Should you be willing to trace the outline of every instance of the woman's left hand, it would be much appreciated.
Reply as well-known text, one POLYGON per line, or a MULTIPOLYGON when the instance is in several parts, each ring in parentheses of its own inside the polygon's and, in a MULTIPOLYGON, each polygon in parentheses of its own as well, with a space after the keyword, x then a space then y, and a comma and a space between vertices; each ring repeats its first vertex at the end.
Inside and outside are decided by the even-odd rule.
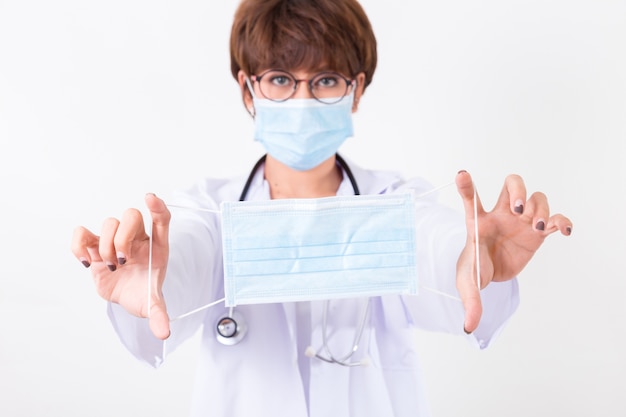
POLYGON ((465 211, 467 231, 467 242, 457 262, 457 287, 465 309, 465 332, 472 333, 478 326, 482 312, 482 307, 477 277, 474 197, 476 198, 478 223, 478 251, 480 258, 480 289, 485 287, 492 281, 504 281, 512 279, 518 275, 537 251, 547 236, 557 231, 564 235, 570 235, 572 230, 572 222, 562 214, 550 215, 549 207, 546 196, 540 192, 535 192, 527 198, 526 188, 521 177, 517 175, 509 175, 506 179, 501 193, 493 211, 485 212, 478 196, 475 192, 471 176, 465 171, 460 171, 456 178, 457 189, 462 198, 465 211))

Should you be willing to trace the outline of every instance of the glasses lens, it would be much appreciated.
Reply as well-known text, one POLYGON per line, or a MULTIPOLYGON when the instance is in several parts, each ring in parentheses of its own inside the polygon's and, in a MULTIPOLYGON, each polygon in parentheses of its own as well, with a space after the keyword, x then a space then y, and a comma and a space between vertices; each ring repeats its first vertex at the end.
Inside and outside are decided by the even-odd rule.
POLYGON ((339 74, 330 72, 320 73, 313 78, 311 82, 313 96, 318 100, 322 102, 331 104, 339 101, 347 94, 348 94, 351 87, 351 83, 339 74))
POLYGON ((263 74, 260 78, 259 87, 263 95, 270 100, 279 101, 287 100, 294 93, 296 81, 290 74, 282 71, 271 70, 263 74))

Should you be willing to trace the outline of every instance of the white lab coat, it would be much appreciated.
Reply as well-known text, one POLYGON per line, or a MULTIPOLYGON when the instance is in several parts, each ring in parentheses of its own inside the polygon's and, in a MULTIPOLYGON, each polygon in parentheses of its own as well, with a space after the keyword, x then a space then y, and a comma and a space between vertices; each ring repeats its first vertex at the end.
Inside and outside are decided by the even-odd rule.
MULTIPOLYGON (((351 417, 424 417, 430 415, 418 369, 413 332, 414 327, 460 335, 471 340, 480 348, 486 348, 519 305, 517 279, 502 283, 493 283, 482 291, 483 315, 479 328, 470 336, 463 333, 464 310, 460 302, 423 289, 418 296, 385 296, 372 298, 366 325, 356 353, 350 361, 369 360, 370 366, 346 367, 327 363, 304 354, 307 347, 321 349, 323 302, 313 302, 238 306, 237 310, 247 320, 248 332, 243 341, 233 346, 223 345, 216 340, 216 322, 228 312, 222 304, 173 322, 169 339, 163 343, 152 335, 145 320, 130 316, 117 304, 109 304, 109 316, 121 340, 134 356, 156 367, 182 342, 202 327, 202 342, 192 407, 192 416, 351 417)), ((170 257, 164 291, 168 312, 172 318, 224 297, 219 224, 219 217, 216 213, 199 212, 173 208, 170 232, 170 257)), ((420 199, 416 208, 418 247, 418 277, 421 286, 458 296, 455 287, 455 264, 466 237, 463 215, 438 205, 431 199, 420 199)), ((352 348, 356 329, 362 317, 363 299, 331 301, 327 331, 330 349, 336 357, 343 356, 352 348)), ((238 199, 246 178, 234 180, 208 179, 182 195, 177 203, 189 206, 218 209, 221 201, 238 199)), ((421 193, 432 188, 427 182, 418 179, 406 181, 394 173, 368 171, 349 163, 362 194, 390 193, 412 188, 421 193)), ((269 190, 261 168, 253 180, 248 196, 249 200, 269 199, 269 190)), ((337 195, 351 195, 353 190, 345 174, 337 195)))

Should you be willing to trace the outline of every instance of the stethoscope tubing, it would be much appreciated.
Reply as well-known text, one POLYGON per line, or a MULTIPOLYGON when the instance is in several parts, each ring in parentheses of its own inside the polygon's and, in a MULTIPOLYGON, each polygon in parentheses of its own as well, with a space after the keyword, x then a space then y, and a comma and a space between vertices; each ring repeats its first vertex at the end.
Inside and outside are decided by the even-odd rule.
MULTIPOLYGON (((268 154, 265 154, 256 162, 249 175, 246 181, 239 198, 239 201, 245 201, 251 185, 253 180, 261 166, 265 163, 268 154)), ((360 195, 360 191, 355 178, 351 170, 345 160, 338 154, 335 154, 336 160, 341 167, 345 172, 352 186, 355 195, 360 195)))
POLYGON ((358 366, 362 364, 359 362, 347 362, 357 351, 361 340, 368 314, 370 305, 370 300, 368 297, 360 322, 359 327, 355 333, 351 351, 347 353, 344 357, 337 359, 332 354, 328 345, 327 328, 327 319, 329 307, 329 300, 325 301, 323 313, 322 330, 322 346, 327 356, 325 357, 316 352, 315 357, 326 362, 338 364, 344 366, 358 366))

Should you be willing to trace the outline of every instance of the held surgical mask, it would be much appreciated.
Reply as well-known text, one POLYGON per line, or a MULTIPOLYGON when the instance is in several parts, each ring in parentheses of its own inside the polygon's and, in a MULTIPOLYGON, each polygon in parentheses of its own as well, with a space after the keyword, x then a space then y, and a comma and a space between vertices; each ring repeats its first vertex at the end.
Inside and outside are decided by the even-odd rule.
MULTIPOLYGON (((417 195, 405 194, 368 195, 309 199, 236 202, 222 203, 221 210, 168 204, 168 207, 219 213, 221 221, 225 270, 225 298, 217 299, 170 320, 178 320, 224 302, 231 308, 235 305, 300 300, 328 299, 366 295, 402 294, 417 295, 418 288, 461 302, 457 295, 449 294, 419 283, 416 265, 414 202, 425 196, 455 184, 452 182, 417 195), (307 280, 299 282, 292 279, 299 276, 307 280), (256 227, 258 235, 250 231, 256 227), (257 259, 264 252, 265 258, 257 259), (303 231, 312 234, 303 236, 303 231)), ((478 239, 478 221, 473 225, 476 238, 476 285, 480 288, 480 259, 478 239)), ((152 237, 150 233, 150 259, 148 263, 148 279, 147 298, 151 300, 152 262, 152 237)), ((477 219, 477 197, 474 201, 474 215, 477 219)))
POLYGON ((293 169, 301 171, 312 169, 336 153, 345 140, 353 135, 352 115, 353 91, 341 100, 332 104, 321 103, 315 99, 290 99, 283 102, 276 102, 266 99, 260 99, 253 96, 255 120, 255 140, 260 142, 268 153, 277 160, 293 169))
POLYGON ((411 193, 384 195, 332 197, 312 199, 294 199, 221 203, 226 306, 250 304, 342 298, 391 294, 417 294, 414 201, 411 193))

